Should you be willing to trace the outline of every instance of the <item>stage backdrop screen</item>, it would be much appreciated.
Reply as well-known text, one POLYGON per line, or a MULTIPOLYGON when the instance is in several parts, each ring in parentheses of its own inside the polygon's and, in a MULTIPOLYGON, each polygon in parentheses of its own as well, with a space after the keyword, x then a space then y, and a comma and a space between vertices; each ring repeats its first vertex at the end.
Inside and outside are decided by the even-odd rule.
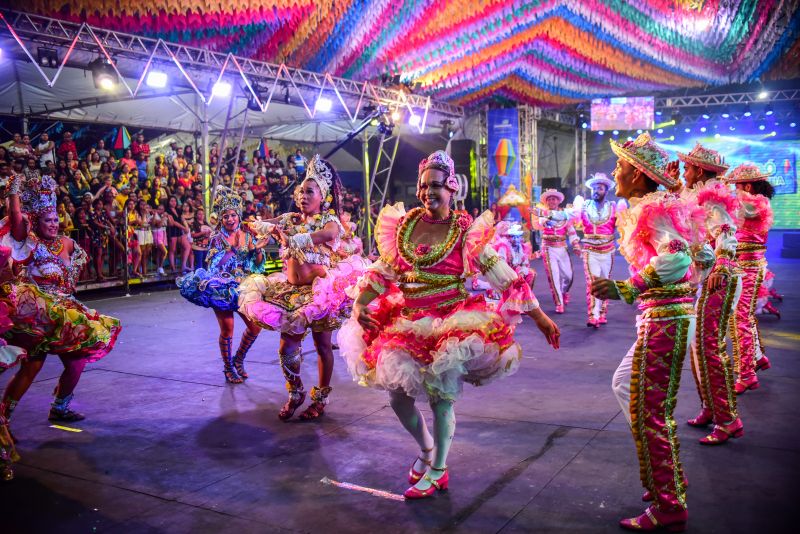
POLYGON ((617 97, 613 98, 593 99, 591 106, 591 127, 592 131, 609 130, 616 130, 625 131, 641 129, 646 131, 654 128, 654 97, 617 97))

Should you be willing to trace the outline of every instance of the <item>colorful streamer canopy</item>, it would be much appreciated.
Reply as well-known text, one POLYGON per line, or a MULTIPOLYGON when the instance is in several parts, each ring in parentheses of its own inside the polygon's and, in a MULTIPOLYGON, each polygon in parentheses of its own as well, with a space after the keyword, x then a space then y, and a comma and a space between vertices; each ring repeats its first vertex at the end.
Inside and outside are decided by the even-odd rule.
POLYGON ((556 106, 598 97, 753 81, 757 79, 783 79, 798 76, 797 55, 800 48, 800 10, 797 2, 770 0, 481 0, 259 0, 223 2, 206 0, 65 0, 58 2, 12 0, 11 7, 108 28, 289 65, 361 80, 379 80, 383 74, 399 74, 403 81, 422 83, 422 90, 433 97, 472 107, 492 100, 556 106))

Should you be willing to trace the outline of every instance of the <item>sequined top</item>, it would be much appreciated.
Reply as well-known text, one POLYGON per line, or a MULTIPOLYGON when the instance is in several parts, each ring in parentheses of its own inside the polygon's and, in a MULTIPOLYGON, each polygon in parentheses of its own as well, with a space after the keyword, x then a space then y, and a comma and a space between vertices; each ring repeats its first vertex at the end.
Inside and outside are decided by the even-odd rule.
POLYGON ((249 273, 263 273, 265 269, 264 257, 260 263, 255 262, 259 251, 249 248, 255 244, 255 237, 245 232, 245 245, 240 248, 233 247, 222 232, 218 230, 210 238, 209 250, 206 260, 206 267, 208 271, 218 273, 227 273, 239 280, 249 273))
POLYGON ((317 244, 312 243, 300 250, 287 247, 281 247, 280 252, 281 259, 293 258, 305 263, 330 267, 334 264, 339 256, 338 252, 342 245, 341 239, 345 236, 345 230, 336 214, 326 213, 320 214, 310 217, 297 213, 288 213, 280 216, 278 225, 283 233, 290 237, 297 234, 312 233, 322 230, 329 222, 335 222, 339 231, 336 238, 325 243, 317 244))

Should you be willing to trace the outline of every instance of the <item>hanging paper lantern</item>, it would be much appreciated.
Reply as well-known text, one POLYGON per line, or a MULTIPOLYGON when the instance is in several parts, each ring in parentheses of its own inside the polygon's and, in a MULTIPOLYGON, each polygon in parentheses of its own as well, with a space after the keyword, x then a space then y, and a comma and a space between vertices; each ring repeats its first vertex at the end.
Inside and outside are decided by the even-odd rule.
POLYGON ((507 138, 502 138, 499 142, 493 154, 499 175, 502 176, 508 176, 511 171, 516 160, 516 154, 511 140, 507 138))
POLYGON ((130 147, 131 142, 131 138, 129 133, 126 127, 123 124, 117 131, 114 141, 113 146, 114 151, 122 151, 130 147))

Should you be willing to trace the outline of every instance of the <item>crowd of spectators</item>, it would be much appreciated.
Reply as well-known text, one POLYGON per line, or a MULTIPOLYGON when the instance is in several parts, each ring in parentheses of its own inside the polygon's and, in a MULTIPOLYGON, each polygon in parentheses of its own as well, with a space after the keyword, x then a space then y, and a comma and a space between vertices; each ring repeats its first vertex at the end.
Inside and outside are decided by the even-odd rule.
MULTIPOLYGON (((62 232, 76 240, 92 258, 81 279, 102 281, 108 277, 121 277, 127 267, 130 278, 184 272, 202 266, 208 247, 212 227, 204 210, 204 170, 195 147, 172 142, 164 151, 152 151, 143 134, 137 134, 129 147, 120 151, 110 150, 102 139, 74 141, 72 131, 65 131, 57 142, 45 132, 33 138, 25 134, 14 134, 12 140, 0 144, 0 194, 4 194, 5 184, 13 173, 52 175, 58 186, 58 213, 62 232)), ((222 155, 216 142, 209 147, 208 178, 235 189, 244 199, 243 218, 268 218, 293 210, 293 192, 296 185, 304 176, 308 162, 300 149, 283 157, 272 149, 265 157, 258 151, 248 154, 229 146, 222 155)), ((356 222, 361 212, 361 200, 358 194, 345 190, 342 206, 356 222)), ((0 217, 4 216, 5 202, 0 202, 0 217)))

